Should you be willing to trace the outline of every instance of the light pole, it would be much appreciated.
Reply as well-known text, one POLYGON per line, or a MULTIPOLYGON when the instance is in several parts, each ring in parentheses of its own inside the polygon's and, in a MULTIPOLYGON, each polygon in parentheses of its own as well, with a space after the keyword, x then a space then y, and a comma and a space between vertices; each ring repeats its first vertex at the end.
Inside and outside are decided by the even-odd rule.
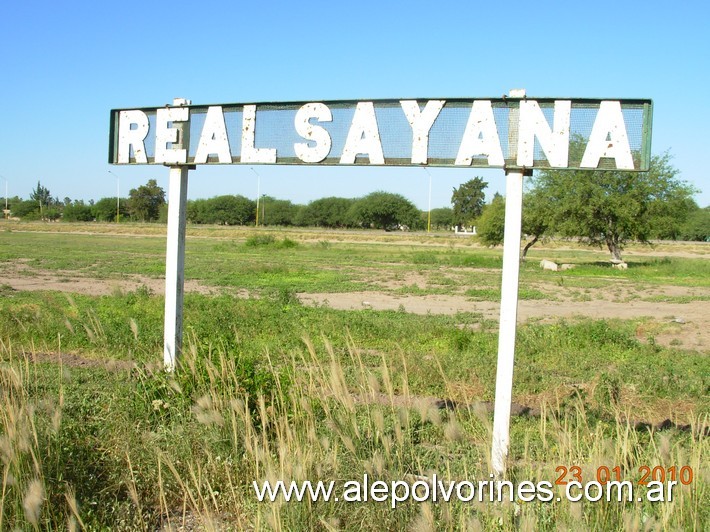
POLYGON ((428 203, 428 213, 427 232, 430 233, 431 223, 431 204, 432 182, 432 177, 430 173, 427 168, 428 167, 423 167, 429 177, 428 203))
POLYGON ((120 177, 110 170, 108 172, 114 176, 115 178, 116 176, 117 184, 117 196, 116 217, 116 223, 120 223, 120 177))

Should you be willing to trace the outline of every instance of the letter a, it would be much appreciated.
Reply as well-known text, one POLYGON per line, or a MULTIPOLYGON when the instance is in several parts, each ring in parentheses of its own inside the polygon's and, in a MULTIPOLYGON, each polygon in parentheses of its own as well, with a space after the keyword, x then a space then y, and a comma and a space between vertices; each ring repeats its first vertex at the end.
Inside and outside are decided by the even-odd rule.
POLYGON ((580 167, 585 168, 597 168, 602 157, 615 159, 616 169, 633 170, 634 166, 621 106, 619 101, 602 101, 600 105, 580 167))

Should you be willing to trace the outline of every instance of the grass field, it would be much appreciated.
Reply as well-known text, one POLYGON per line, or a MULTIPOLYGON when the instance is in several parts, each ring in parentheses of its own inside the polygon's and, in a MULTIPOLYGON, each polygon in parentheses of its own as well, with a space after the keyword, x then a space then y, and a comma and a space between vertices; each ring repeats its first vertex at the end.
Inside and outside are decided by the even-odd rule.
POLYGON ((131 225, 14 224, 0 227, 0 455, 2 462, 0 529, 161 530, 165 529, 390 530, 605 530, 704 529, 710 521, 708 478, 710 391, 709 333, 710 253, 708 246, 667 244, 627 249, 628 271, 610 269, 604 253, 564 241, 533 249, 522 267, 509 479, 555 482, 562 468, 578 467, 585 481, 617 465, 623 479, 638 483, 646 467, 669 472, 692 468, 693 480, 677 488, 673 502, 482 502, 406 502, 393 509, 386 503, 301 502, 258 503, 251 483, 272 479, 346 482, 368 476, 386 481, 489 479, 501 253, 452 236, 366 232, 252 230, 220 227, 189 229, 186 261, 185 346, 182 366, 172 376, 161 372, 164 252, 164 227, 131 225), (566 272, 544 272, 536 264, 543 258, 576 265, 566 272))

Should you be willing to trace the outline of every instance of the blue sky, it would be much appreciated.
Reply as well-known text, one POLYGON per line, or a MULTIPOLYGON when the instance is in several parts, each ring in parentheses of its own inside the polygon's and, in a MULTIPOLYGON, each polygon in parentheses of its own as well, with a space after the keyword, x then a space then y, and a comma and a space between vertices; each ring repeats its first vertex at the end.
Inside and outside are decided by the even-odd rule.
MULTIPOLYGON (((88 200, 115 196, 118 183, 122 196, 153 177, 166 189, 168 169, 158 166, 110 166, 107 161, 110 108, 159 107, 181 96, 196 104, 386 98, 499 97, 513 88, 525 88, 530 97, 653 98, 653 153, 670 152, 682 178, 702 191, 695 198, 702 207, 710 204, 709 166, 702 162, 710 150, 710 107, 704 93, 710 83, 709 3, 702 1, 680 2, 602 0, 592 3, 547 1, 506 3, 469 1, 349 2, 182 2, 144 1, 102 2, 6 2, 0 12, 1 79, 0 94, 0 193, 26 197, 39 180, 54 196, 88 200)), ((419 168, 368 168, 257 166, 262 193, 300 203, 326 196, 357 197, 379 189, 401 193, 425 210, 428 204, 429 175, 419 168)), ((190 174, 189 198, 241 193, 255 199, 258 180, 248 166, 199 167, 190 174)), ((503 170, 432 168, 432 207, 449 206, 452 188, 478 175, 489 181, 488 196, 505 188, 503 170)))

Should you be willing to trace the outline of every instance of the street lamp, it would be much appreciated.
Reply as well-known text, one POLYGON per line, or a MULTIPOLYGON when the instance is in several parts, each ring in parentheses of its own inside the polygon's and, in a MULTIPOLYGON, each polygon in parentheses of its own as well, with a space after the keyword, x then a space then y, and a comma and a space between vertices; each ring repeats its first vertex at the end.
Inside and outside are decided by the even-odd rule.
POLYGON ((431 223, 431 203, 432 181, 432 177, 430 173, 427 168, 428 167, 423 167, 424 171, 425 170, 429 177, 429 181, 428 204, 428 213, 427 232, 430 233, 431 223))
POLYGON ((116 218, 116 223, 120 222, 120 177, 110 170, 107 172, 111 174, 115 177, 116 177, 117 183, 117 197, 116 218))

